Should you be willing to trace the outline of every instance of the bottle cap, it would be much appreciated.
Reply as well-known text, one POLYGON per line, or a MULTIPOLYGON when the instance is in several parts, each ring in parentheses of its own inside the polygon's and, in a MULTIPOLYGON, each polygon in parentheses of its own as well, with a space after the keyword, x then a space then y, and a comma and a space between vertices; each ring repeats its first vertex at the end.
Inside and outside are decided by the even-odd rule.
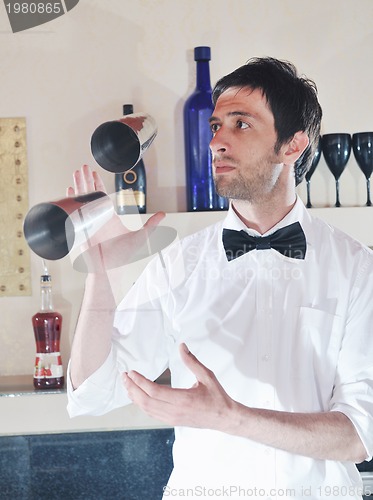
POLYGON ((123 115, 133 114, 133 105, 131 104, 124 104, 123 107, 123 115))
POLYGON ((211 48, 206 46, 200 46, 194 48, 194 59, 195 61, 204 60, 211 60, 211 48))

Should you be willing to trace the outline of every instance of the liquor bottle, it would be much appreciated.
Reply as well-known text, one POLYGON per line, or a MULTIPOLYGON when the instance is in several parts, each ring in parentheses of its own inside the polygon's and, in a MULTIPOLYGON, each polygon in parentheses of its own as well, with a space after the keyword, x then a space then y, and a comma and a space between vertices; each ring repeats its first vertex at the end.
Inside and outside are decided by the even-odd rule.
POLYGON ((64 382, 63 369, 60 350, 60 339, 62 323, 62 315, 53 309, 51 276, 47 272, 41 276, 40 283, 40 297, 41 303, 40 310, 32 318, 32 322, 36 344, 36 357, 34 373, 34 385, 35 389, 56 389, 63 388, 64 382))
POLYGON ((220 196, 216 193, 212 169, 212 159, 209 145, 212 135, 209 123, 214 107, 212 101, 212 92, 210 78, 209 62, 211 58, 211 48, 203 46, 194 48, 194 58, 196 62, 196 88, 186 101, 184 107, 184 131, 186 170, 187 211, 201 211, 224 210, 228 209, 228 200, 220 196))
MULTIPOLYGON (((115 173, 116 202, 118 214, 141 213, 146 213, 146 174, 144 162, 141 158, 134 167, 122 173, 115 173)), ((131 104, 123 105, 123 115, 133 114, 133 107, 131 104)))

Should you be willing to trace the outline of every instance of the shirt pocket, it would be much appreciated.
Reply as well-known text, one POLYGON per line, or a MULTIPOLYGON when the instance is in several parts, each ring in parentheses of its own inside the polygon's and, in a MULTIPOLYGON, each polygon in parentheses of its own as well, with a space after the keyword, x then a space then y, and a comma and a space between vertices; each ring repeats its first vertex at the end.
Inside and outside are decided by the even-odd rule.
POLYGON ((334 381, 334 375, 338 361, 339 353, 343 337, 342 319, 341 317, 319 309, 306 307, 301 307, 299 312, 298 327, 298 332, 304 346, 308 352, 308 358, 312 363, 316 374, 321 374, 329 379, 332 375, 334 381))

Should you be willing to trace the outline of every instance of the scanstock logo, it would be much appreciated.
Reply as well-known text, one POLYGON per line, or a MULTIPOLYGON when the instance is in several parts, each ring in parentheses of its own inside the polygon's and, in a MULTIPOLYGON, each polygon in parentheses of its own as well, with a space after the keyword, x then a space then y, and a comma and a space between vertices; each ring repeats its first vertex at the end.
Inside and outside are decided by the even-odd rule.
POLYGON ((23 31, 51 21, 63 15, 72 9, 78 4, 79 0, 39 0, 31 1, 33 0, 24 1, 4 0, 4 3, 9 20, 13 33, 23 31))

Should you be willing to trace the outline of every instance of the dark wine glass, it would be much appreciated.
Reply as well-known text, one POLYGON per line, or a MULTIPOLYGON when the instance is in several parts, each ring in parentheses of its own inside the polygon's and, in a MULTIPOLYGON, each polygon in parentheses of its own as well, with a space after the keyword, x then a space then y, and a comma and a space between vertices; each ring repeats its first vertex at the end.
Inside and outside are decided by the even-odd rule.
POLYGON ((313 174, 320 160, 322 149, 321 137, 320 135, 317 145, 312 162, 311 166, 305 175, 306 182, 307 186, 307 202, 306 206, 307 208, 311 208, 312 206, 310 196, 310 181, 313 174))
POLYGON ((353 134, 352 139, 352 143, 354 155, 358 165, 364 174, 366 179, 367 193, 367 199, 366 206, 373 206, 370 197, 370 178, 372 174, 373 170, 373 132, 362 132, 353 134))
POLYGON ((339 179, 345 168, 350 156, 352 145, 352 139, 350 134, 346 133, 335 133, 331 134, 324 134, 322 137, 322 151, 328 167, 335 179, 336 185, 336 201, 335 206, 340 208, 339 187, 339 179))

